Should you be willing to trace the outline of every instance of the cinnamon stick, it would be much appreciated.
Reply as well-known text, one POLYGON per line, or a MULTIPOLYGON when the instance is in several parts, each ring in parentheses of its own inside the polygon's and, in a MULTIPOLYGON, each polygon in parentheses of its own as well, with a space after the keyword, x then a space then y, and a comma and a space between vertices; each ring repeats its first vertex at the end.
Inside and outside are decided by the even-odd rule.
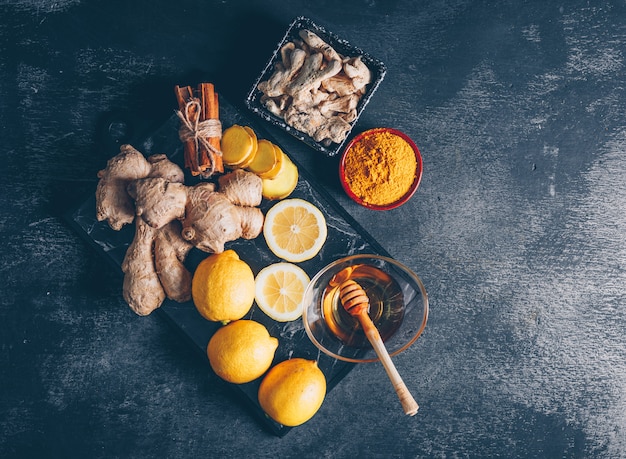
MULTIPOLYGON (((203 120, 219 120, 219 107, 218 94, 215 92, 213 83, 201 83, 199 86, 198 91, 201 95, 203 116, 203 120)), ((221 154, 214 154, 213 163, 214 172, 223 172, 224 170, 221 154)), ((210 137, 208 141, 212 148, 216 151, 221 152, 221 143, 219 137, 210 137)))
POLYGON ((190 86, 183 87, 175 86, 175 92, 182 124, 181 129, 181 137, 184 149, 184 163, 194 176, 200 175, 207 178, 215 172, 224 172, 220 144, 220 136, 205 137, 196 130, 203 121, 210 120, 219 120, 219 111, 218 96, 214 89, 214 85, 210 83, 201 83, 195 92, 190 86))
MULTIPOLYGON (((196 123, 198 115, 195 110, 195 106, 189 106, 189 110, 187 110, 187 102, 193 98, 193 91, 189 86, 183 87, 176 85, 175 88, 175 93, 180 112, 187 117, 190 123, 196 123)), ((193 175, 199 175, 200 171, 197 153, 195 143, 193 139, 183 140, 184 156, 184 166, 189 169, 193 175)))

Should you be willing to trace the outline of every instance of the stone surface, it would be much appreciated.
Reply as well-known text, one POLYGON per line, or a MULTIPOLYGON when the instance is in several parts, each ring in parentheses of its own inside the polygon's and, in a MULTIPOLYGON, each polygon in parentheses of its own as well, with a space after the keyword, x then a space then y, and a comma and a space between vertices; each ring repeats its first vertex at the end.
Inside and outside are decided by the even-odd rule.
POLYGON ((0 122, 3 144, 0 204, 0 323, 0 457, 13 457, 356 457, 621 457, 626 449, 626 354, 624 301, 626 280, 626 173, 625 72, 626 8, 623 2, 487 1, 351 1, 140 2, 71 0, 52 2, 22 0, 0 3, 0 122), (305 15, 386 63, 388 72, 354 131, 386 125, 406 132, 419 145, 425 162, 422 184, 410 202, 391 212, 375 212, 356 206, 342 192, 336 175, 337 158, 325 158, 269 125, 268 130, 387 252, 417 271, 430 295, 431 314, 425 333, 414 346, 393 360, 421 407, 417 417, 404 416, 381 364, 357 365, 329 394, 315 418, 278 439, 255 418, 244 399, 219 380, 181 334, 160 316, 136 317, 121 299, 121 275, 65 221, 65 214, 94 191, 97 173, 122 142, 145 138, 174 113, 173 85, 212 81, 223 96, 245 110, 243 100, 294 16, 305 15))

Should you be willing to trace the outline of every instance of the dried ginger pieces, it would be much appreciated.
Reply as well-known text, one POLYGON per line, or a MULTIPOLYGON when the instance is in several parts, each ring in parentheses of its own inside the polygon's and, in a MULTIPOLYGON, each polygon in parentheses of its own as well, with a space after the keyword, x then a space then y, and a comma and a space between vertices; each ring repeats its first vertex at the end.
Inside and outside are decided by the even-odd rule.
POLYGON ((164 155, 153 155, 147 158, 130 145, 122 145, 118 155, 108 161, 107 167, 98 173, 99 180, 96 192, 96 214, 98 221, 107 221, 110 227, 116 231, 135 220, 135 236, 127 251, 122 264, 124 275, 123 296, 133 311, 140 315, 147 315, 160 306, 166 297, 181 302, 191 299, 191 275, 184 265, 185 258, 192 246, 212 254, 224 251, 224 243, 240 238, 254 239, 262 230, 264 217, 258 206, 262 199, 262 183, 260 178, 251 172, 237 170, 219 177, 218 190, 214 183, 203 182, 193 186, 185 186, 183 170, 164 155))
POLYGON ((281 61, 276 63, 273 74, 266 80, 259 83, 258 88, 262 93, 261 101, 270 112, 281 118, 290 126, 309 135, 316 141, 328 146, 332 143, 341 143, 346 137, 357 114, 357 105, 372 79, 371 71, 360 57, 346 57, 341 55, 331 46, 314 33, 305 29, 298 32, 300 38, 286 43, 280 49, 281 61))

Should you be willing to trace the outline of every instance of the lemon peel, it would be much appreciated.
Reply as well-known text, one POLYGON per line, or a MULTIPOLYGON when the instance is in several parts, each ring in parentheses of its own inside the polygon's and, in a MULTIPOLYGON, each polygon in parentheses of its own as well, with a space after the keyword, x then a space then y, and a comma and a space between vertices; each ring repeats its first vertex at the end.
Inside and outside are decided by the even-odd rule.
POLYGON ((258 393, 258 399, 261 407, 268 416, 280 424, 291 427, 300 425, 312 418, 322 405, 326 392, 326 380, 324 374, 319 368, 316 361, 299 358, 295 358, 278 363, 269 370, 261 382, 258 393))
POLYGON ((231 322, 216 331, 209 341, 207 348, 207 354, 211 367, 220 378, 232 383, 241 384, 253 381, 263 375, 271 366, 278 344, 278 339, 271 336, 264 325, 255 321, 242 319, 231 322))
POLYGON ((192 280, 192 296, 194 304, 201 315, 208 320, 225 323, 240 319, 247 314, 253 305, 255 292, 254 275, 249 265, 239 258, 238 254, 233 250, 227 250, 221 253, 210 255, 200 262, 194 273, 192 280))

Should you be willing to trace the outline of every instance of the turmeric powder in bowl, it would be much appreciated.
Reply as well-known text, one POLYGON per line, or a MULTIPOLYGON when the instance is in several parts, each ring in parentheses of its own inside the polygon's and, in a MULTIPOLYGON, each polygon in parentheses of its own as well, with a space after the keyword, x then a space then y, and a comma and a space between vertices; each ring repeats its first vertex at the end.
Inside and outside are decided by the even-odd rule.
POLYGON ((389 128, 378 128, 365 131, 354 138, 345 149, 340 162, 340 179, 345 192, 356 202, 365 207, 377 210, 387 210, 395 208, 403 204, 410 199, 418 187, 422 173, 422 159, 418 148, 408 136, 397 130, 389 128))

